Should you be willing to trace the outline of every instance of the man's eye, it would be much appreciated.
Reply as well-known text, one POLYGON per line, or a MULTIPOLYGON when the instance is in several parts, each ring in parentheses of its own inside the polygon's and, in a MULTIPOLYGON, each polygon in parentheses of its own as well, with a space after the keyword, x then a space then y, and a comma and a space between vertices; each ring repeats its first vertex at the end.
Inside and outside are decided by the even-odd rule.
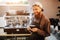
POLYGON ((32 10, 36 10, 38 9, 34 9, 32 10))

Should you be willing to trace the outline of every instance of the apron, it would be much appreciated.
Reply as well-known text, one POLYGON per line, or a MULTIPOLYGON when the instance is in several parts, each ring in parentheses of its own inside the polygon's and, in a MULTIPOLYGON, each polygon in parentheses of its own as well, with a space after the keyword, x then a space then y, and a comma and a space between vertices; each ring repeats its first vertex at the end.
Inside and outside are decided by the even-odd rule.
MULTIPOLYGON (((27 40, 44 40, 46 38, 42 36, 35 32, 32 32, 31 36, 26 39, 27 40)), ((40 29, 40 24, 41 22, 42 16, 40 20, 39 18, 38 20, 33 17, 32 19, 32 23, 31 24, 36 26, 36 28, 40 29)))

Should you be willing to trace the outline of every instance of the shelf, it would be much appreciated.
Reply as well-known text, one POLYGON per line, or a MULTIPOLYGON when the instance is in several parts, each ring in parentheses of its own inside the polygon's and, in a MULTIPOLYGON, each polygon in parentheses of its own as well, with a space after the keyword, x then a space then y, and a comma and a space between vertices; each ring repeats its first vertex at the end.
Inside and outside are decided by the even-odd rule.
POLYGON ((29 6, 29 4, 8 4, 10 5, 6 4, 0 4, 0 6, 29 6))
POLYGON ((58 6, 58 9, 60 9, 60 6, 58 6))
POLYGON ((60 0, 59 1, 60 3, 60 0))
POLYGON ((6 17, 30 17, 30 15, 9 15, 7 16, 3 16, 6 17))
POLYGON ((60 14, 57 14, 57 16, 60 16, 60 14))

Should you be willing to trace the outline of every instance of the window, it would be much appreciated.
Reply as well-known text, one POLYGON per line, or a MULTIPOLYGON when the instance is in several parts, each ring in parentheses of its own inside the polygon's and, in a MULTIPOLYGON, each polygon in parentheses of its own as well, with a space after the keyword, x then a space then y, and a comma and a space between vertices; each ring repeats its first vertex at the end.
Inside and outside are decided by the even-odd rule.
POLYGON ((10 6, 20 6, 23 5, 21 6, 28 5, 29 4, 28 0, 0 0, 0 7, 1 5, 10 6))

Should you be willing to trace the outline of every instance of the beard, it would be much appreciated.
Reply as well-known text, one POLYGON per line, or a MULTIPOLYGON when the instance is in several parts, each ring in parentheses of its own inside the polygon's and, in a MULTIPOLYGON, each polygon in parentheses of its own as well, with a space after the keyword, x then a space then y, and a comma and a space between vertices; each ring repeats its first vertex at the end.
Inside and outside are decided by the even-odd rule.
POLYGON ((38 19, 39 19, 40 15, 40 12, 39 12, 35 14, 35 18, 38 19))
POLYGON ((38 15, 40 14, 40 12, 36 12, 33 14, 38 15))

